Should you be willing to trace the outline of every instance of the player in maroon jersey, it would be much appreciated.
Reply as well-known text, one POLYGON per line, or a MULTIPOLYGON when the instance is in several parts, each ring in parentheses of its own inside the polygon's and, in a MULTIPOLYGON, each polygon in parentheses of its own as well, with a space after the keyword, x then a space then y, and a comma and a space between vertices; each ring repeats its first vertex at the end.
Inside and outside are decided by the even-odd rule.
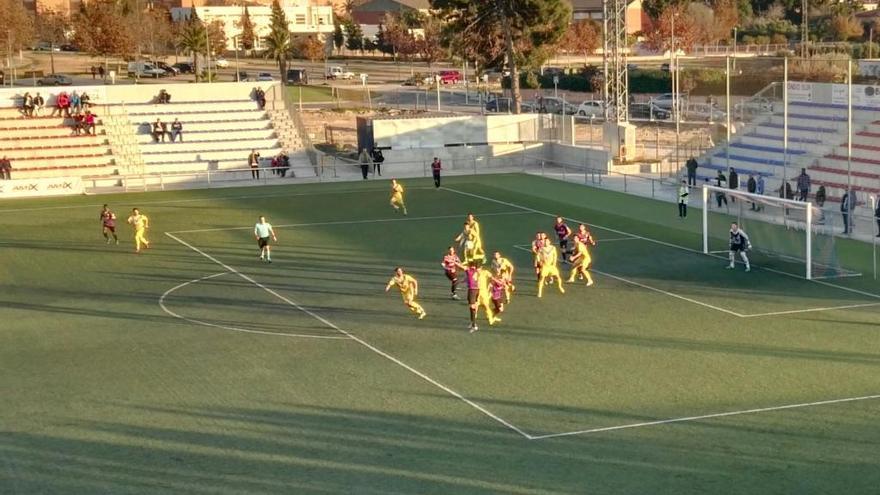
POLYGON ((570 253, 569 248, 569 239, 573 232, 561 216, 557 216, 554 226, 554 229, 558 238, 561 253, 563 262, 567 262, 568 257, 570 253))
POLYGON ((447 254, 444 255, 441 265, 442 265, 444 269, 446 277, 451 281, 451 297, 454 301, 460 299, 456 293, 458 281, 458 271, 461 265, 461 260, 457 255, 453 246, 449 246, 447 254))
POLYGON ((594 238, 589 230, 585 224, 580 224, 577 232, 573 235, 586 245, 591 246, 595 246, 596 242, 594 238))
POLYGON ((109 208, 107 204, 104 204, 100 214, 100 218, 102 226, 102 233, 108 245, 111 241, 111 235, 117 246, 119 242, 115 229, 116 225, 116 216, 109 208))

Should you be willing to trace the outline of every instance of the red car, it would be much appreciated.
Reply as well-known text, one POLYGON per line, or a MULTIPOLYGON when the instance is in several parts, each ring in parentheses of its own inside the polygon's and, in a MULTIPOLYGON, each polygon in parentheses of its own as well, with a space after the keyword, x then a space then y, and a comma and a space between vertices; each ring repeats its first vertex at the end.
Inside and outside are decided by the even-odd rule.
POLYGON ((455 84, 459 83, 462 79, 461 73, 456 70, 445 70, 439 72, 440 82, 445 85, 448 84, 455 84))

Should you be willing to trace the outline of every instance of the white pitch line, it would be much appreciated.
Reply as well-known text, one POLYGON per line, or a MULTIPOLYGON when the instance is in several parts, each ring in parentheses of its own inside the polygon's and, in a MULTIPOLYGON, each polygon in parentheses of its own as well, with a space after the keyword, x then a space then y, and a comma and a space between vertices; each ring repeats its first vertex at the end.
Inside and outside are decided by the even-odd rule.
MULTIPOLYGON (((657 244, 701 255, 705 255, 702 251, 635 234, 604 226, 567 217, 563 218, 573 222, 588 224, 598 228, 619 234, 636 238, 657 244)), ((476 198, 495 203, 500 204, 551 217, 556 217, 557 215, 514 203, 476 194, 450 188, 443 186, 442 189, 462 195, 476 198)), ((877 299, 880 299, 880 294, 872 293, 844 286, 834 284, 820 280, 808 280, 811 282, 877 299)), ((753 265, 755 268, 800 280, 807 280, 803 277, 771 268, 758 266, 753 265)), ((728 259, 725 257, 714 255, 709 255, 719 259, 728 259)))
POLYGON ((880 395, 865 396, 786 405, 710 414, 653 421, 598 428, 567 432, 542 435, 533 435, 530 440, 538 440, 568 436, 581 435, 627 429, 681 422, 685 422, 732 416, 758 413, 809 407, 833 404, 869 400, 880 399, 880 395))
MULTIPOLYGON (((600 274, 619 281, 659 293, 664 295, 682 300, 740 318, 745 317, 742 314, 704 302, 651 286, 647 285, 615 275, 592 268, 591 272, 600 274)), ((530 252, 532 251, 521 246, 514 246, 518 249, 530 252)))
POLYGON ((426 381, 460 400, 492 419, 527 439, 532 439, 532 436, 516 426, 490 411, 481 405, 465 397, 461 394, 375 346, 336 325, 320 315, 300 305, 292 300, 246 275, 172 234, 166 232, 167 235, 176 241, 224 268, 229 272, 237 274, 238 276, 262 289, 295 308, 316 319, 328 327, 336 330, 354 340, 368 349, 400 366, 426 381))
POLYGON ((596 239, 597 244, 601 243, 612 242, 627 241, 642 240, 635 237, 620 237, 618 238, 607 238, 609 239, 602 238, 596 239))
POLYGON ((350 340, 350 337, 332 335, 328 336, 301 334, 293 334, 287 333, 255 330, 216 324, 183 316, 167 308, 165 304, 166 298, 177 290, 192 284, 193 284, 231 273, 227 271, 187 281, 169 289, 160 296, 159 301, 160 307, 168 314, 172 316, 195 324, 244 333, 289 337, 346 340, 350 340))
POLYGON ((781 311, 740 315, 745 318, 749 318, 771 316, 796 314, 801 313, 816 312, 838 310, 851 309, 876 306, 880 305, 880 302, 875 303, 869 303, 845 305, 837 306, 813 308, 781 311))
MULTIPOLYGON (((128 201, 122 202, 144 206, 184 203, 202 202, 220 200, 251 199, 255 199, 279 197, 291 197, 340 194, 362 193, 372 193, 384 191, 388 189, 376 189, 367 188, 363 189, 355 189, 324 191, 314 191, 294 193, 287 192, 283 193, 251 195, 233 196, 222 196, 160 201, 134 202, 128 201)), ((100 208, 103 204, 55 206, 25 208, 9 209, 0 208, 0 214, 7 213, 48 210, 82 208, 100 208)), ((426 187, 412 187, 408 190, 434 189, 434 187, 424 186, 426 187)), ((143 191, 132 191, 128 194, 143 194, 143 191)), ((107 193, 110 194, 120 194, 118 193, 107 193)))
MULTIPOLYGON (((454 215, 429 216, 417 217, 403 217, 380 219, 340 221, 317 222, 279 225, 272 225, 276 228, 294 228, 318 226, 346 225, 367 224, 399 222, 411 221, 465 218, 460 214, 454 215)), ((216 228, 173 231, 167 233, 171 234, 179 234, 242 230, 253 230, 253 227, 225 227, 223 228, 216 228)), ((530 214, 529 212, 519 211, 511 211, 507 212, 501 212, 474 214, 479 217, 513 215, 521 215, 530 214)))

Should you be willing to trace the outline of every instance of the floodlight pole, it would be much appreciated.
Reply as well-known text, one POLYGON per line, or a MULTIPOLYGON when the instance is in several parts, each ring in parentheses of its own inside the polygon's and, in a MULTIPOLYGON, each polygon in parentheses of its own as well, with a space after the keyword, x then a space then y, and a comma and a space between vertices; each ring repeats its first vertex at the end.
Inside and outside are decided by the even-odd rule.
MULTIPOLYGON (((725 151, 726 161, 726 167, 729 173, 730 167, 730 154, 731 124, 731 90, 730 86, 731 70, 730 58, 728 55, 726 58, 726 147, 725 151)), ((713 111, 710 105, 709 111, 710 119, 713 111)))
POLYGON ((783 94, 783 173, 782 196, 785 200, 785 186, 787 182, 788 143, 788 60, 787 56, 784 60, 784 71, 783 94))
POLYGON ((806 210, 806 224, 805 228, 806 236, 806 280, 812 280, 812 227, 813 229, 812 220, 812 212, 813 206, 812 202, 808 202, 806 210))
POLYGON ((709 254, 708 235, 708 222, 709 198, 709 189, 704 185, 702 189, 703 209, 702 215, 703 239, 703 254, 709 254))
MULTIPOLYGON (((847 137, 847 193, 852 195, 851 188, 852 149, 853 129, 852 121, 853 119, 852 96, 853 96, 852 75, 852 61, 848 59, 847 64, 847 137)), ((849 230, 848 225, 846 230, 849 230)))

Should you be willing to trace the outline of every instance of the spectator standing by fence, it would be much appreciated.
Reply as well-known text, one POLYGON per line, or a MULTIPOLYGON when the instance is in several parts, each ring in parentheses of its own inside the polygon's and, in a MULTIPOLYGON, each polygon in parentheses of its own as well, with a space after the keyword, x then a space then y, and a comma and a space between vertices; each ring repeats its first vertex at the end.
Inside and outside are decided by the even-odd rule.
POLYGON ((820 208, 824 207, 827 198, 826 191, 824 185, 820 185, 817 191, 815 198, 817 204, 820 208))
POLYGON ((878 228, 878 232, 875 237, 880 237, 880 198, 879 198, 874 201, 876 201, 874 213, 875 217, 875 220, 878 228))
POLYGON ((251 169, 252 179, 259 179, 260 177, 259 166, 260 168, 260 154, 254 148, 248 157, 248 165, 251 169))
POLYGON ((854 227, 854 222, 852 216, 855 209, 857 199, 854 191, 850 189, 846 191, 841 199, 841 203, 840 210, 842 215, 844 226, 844 230, 843 234, 847 234, 851 233, 854 227))
POLYGON ((363 180, 367 180, 370 168, 370 164, 372 160, 366 148, 363 148, 360 154, 358 159, 360 166, 362 174, 363 180))
MULTIPOLYGON (((757 183, 753 175, 750 173, 747 182, 747 192, 754 194, 756 194, 757 188, 757 183)), ((750 209, 756 212, 757 208, 757 204, 755 201, 751 201, 751 205, 750 209)))
POLYGON ((696 180, 697 170, 699 165, 696 159, 692 156, 686 161, 687 179, 687 185, 692 186, 696 186, 696 180))
POLYGON ((105 70, 104 66, 100 65, 102 66, 98 66, 97 69, 98 74, 103 81, 105 78, 105 70))
POLYGON ((373 166, 373 170, 375 175, 381 176, 381 166, 385 159, 380 149, 374 149, 372 154, 373 166))
MULTIPOLYGON (((730 189, 735 192, 739 186, 739 181, 738 174, 735 169, 736 168, 731 168, 729 174, 729 180, 728 184, 730 189)), ((731 195, 731 202, 736 202, 735 195, 731 195)))
POLYGON ((685 219, 687 216, 687 207, 689 195, 688 181, 683 180, 679 189, 678 194, 678 211, 680 219, 685 219))
MULTIPOLYGON (((726 188, 727 183, 727 179, 721 170, 718 170, 718 173, 715 179, 717 189, 718 188, 726 188)), ((722 203, 726 206, 728 206, 728 202, 726 196, 722 191, 718 190, 716 193, 716 200, 718 208, 721 208, 722 203)))
POLYGON ((802 168, 801 172, 796 179, 796 184, 798 192, 798 201, 807 201, 808 196, 811 188, 810 176, 806 173, 805 168, 802 168))
POLYGON ((439 188, 441 184, 441 178, 442 162, 438 157, 434 157, 431 166, 433 179, 435 186, 435 188, 439 188))

